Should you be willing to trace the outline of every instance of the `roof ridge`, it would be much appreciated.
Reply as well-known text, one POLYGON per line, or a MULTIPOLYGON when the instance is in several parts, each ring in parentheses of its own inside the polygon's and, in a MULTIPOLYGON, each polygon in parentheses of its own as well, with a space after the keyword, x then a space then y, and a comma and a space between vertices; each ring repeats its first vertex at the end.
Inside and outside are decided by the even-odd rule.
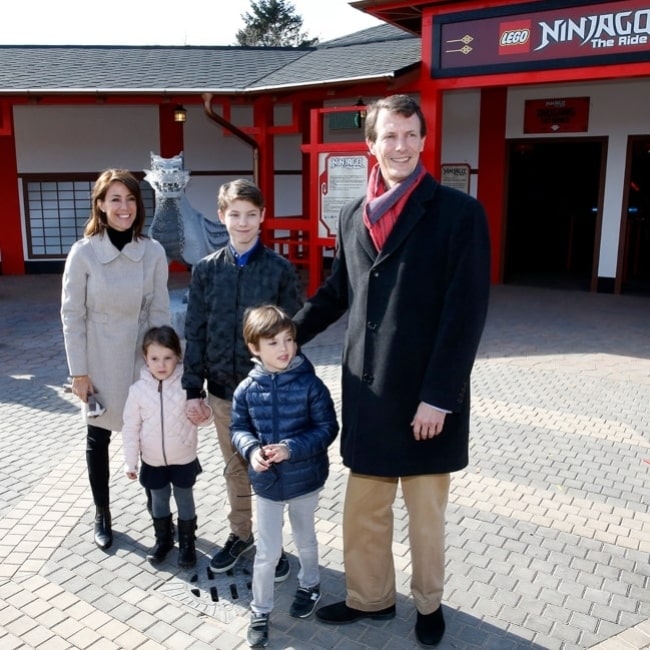
POLYGON ((58 49, 62 50, 79 49, 116 50, 116 49, 145 50, 234 50, 250 51, 255 50, 282 51, 293 51, 306 52, 316 50, 316 47, 264 46, 215 45, 146 45, 92 44, 0 44, 0 50, 17 49, 28 49, 32 50, 45 49, 58 49))
POLYGON ((324 46, 312 46, 305 48, 283 47, 159 45, 0 45, 0 94, 23 95, 27 94, 148 93, 182 92, 187 93, 233 93, 260 92, 266 88, 286 89, 310 86, 316 84, 332 85, 349 82, 363 82, 393 77, 409 66, 421 63, 420 39, 387 24, 355 33, 335 40, 324 46))

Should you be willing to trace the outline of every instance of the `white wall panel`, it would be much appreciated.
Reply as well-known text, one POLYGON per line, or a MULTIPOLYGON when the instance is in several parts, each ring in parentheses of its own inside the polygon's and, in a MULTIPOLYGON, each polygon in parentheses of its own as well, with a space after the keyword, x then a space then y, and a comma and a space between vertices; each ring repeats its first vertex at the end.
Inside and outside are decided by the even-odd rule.
POLYGON ((290 216, 308 216, 302 214, 302 177, 299 175, 286 175, 282 176, 276 176, 275 183, 275 216, 279 217, 290 216))
POLYGON ((274 144, 274 165, 276 170, 302 170, 302 153, 301 151, 302 137, 299 133, 292 135, 279 135, 275 137, 274 144))
MULTIPOLYGON (((443 134, 441 154, 443 163, 467 163, 473 169, 478 168, 478 154, 480 107, 480 90, 462 90, 443 93, 443 134)), ((428 137, 436 137, 433 133, 428 137)))
POLYGON ((552 134, 523 134, 524 107, 526 99, 541 99, 585 96, 590 98, 589 129, 586 133, 558 134, 565 137, 596 136, 641 133, 647 133, 650 128, 650 115, 647 108, 650 101, 650 84, 647 79, 602 82, 596 83, 552 84, 541 86, 528 86, 512 88, 508 91, 507 112, 508 116, 506 138, 536 137, 559 137, 552 134))
POLYGON ((16 137, 18 173, 55 173, 89 171, 99 171, 111 167, 119 167, 138 171, 149 166, 150 150, 159 151, 159 133, 158 108, 151 106, 124 106, 104 105, 82 106, 50 106, 28 105, 14 107, 14 121, 16 137))
MULTIPOLYGON (((234 170, 253 170, 253 148, 235 136, 225 132, 224 128, 208 117, 205 113, 202 106, 187 106, 187 120, 184 125, 184 147, 186 167, 192 171, 234 170)), ((235 120, 233 115, 232 123, 241 129, 243 124, 235 120)), ((215 103, 215 110, 219 108, 215 103)))

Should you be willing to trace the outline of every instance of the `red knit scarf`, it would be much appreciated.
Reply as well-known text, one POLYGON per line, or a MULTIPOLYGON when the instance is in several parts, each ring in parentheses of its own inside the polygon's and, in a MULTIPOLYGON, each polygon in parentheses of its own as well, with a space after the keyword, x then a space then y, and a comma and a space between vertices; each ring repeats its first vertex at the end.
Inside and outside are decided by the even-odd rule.
POLYGON ((418 162, 417 166, 409 176, 389 189, 387 189, 380 170, 379 164, 375 164, 371 171, 368 183, 366 199, 363 216, 364 225, 368 228, 369 233, 377 251, 381 250, 394 226, 408 199, 426 172, 422 163, 418 162))

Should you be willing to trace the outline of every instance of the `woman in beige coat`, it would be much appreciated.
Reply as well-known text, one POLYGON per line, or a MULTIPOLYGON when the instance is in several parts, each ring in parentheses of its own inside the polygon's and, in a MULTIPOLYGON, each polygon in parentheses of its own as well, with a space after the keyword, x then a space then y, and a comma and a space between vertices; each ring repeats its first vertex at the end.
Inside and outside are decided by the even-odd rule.
POLYGON ((61 313, 65 346, 73 392, 83 403, 87 426, 86 454, 89 479, 96 510, 94 530, 95 544, 106 550, 112 543, 111 515, 109 508, 109 446, 111 431, 121 431, 122 415, 129 387, 138 376, 142 361, 140 349, 144 332, 152 326, 169 323, 168 267, 165 252, 160 244, 142 234, 145 218, 145 213, 138 180, 126 170, 108 169, 100 175, 93 188, 91 215, 86 225, 83 238, 74 244, 67 258, 63 278, 61 313), (101 414, 87 406, 90 395, 106 410, 101 414))

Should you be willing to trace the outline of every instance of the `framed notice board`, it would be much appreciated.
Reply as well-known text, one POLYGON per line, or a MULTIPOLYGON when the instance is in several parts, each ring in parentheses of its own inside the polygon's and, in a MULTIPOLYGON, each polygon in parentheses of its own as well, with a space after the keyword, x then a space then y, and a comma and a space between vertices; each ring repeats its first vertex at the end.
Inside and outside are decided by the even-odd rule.
POLYGON ((471 169, 469 164, 463 163, 450 163, 441 165, 441 177, 440 181, 442 185, 453 187, 469 194, 470 184, 470 177, 471 169))

